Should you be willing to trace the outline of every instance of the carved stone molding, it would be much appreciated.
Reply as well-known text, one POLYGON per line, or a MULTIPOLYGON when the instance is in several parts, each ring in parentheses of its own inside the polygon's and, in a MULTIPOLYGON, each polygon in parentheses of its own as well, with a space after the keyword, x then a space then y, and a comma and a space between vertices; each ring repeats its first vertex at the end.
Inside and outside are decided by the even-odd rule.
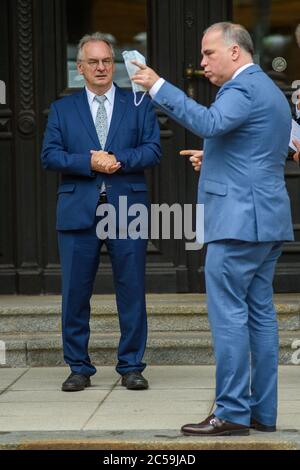
POLYGON ((169 126, 169 117, 161 112, 162 111, 158 111, 157 114, 157 116, 160 128, 160 134, 162 138, 171 138, 173 135, 173 133, 169 126))
POLYGON ((18 118, 18 128, 22 133, 27 135, 33 133, 36 126, 34 108, 33 70, 33 51, 32 28, 32 0, 18 0, 17 4, 18 10, 17 15, 18 37, 18 60, 20 100, 20 110, 18 118))
POLYGON ((185 24, 186 24, 188 28, 192 28, 192 26, 193 26, 195 22, 195 18, 193 14, 191 13, 193 12, 187 12, 185 19, 185 24))
POLYGON ((10 124, 11 122, 9 118, 0 118, 0 132, 4 131, 7 132, 10 128, 10 124))
POLYGON ((31 134, 34 132, 36 123, 35 122, 35 116, 33 111, 22 111, 19 113, 18 120, 18 128, 22 133, 26 135, 31 134))
POLYGON ((7 118, 0 118, 0 140, 10 139, 12 138, 11 125, 11 119, 7 118))
POLYGON ((0 109, 0 140, 11 139, 12 137, 12 133, 11 131, 12 127, 12 123, 11 119, 12 113, 10 109, 6 108, 7 109, 0 109))

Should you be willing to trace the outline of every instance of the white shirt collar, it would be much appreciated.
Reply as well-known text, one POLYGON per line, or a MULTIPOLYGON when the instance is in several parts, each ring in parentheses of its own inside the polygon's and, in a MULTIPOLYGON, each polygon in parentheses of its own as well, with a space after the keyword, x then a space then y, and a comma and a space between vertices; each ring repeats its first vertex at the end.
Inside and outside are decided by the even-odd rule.
POLYGON ((254 65, 253 61, 252 63, 248 63, 244 65, 235 71, 231 79, 235 79, 240 73, 249 67, 253 65, 254 65))
MULTIPOLYGON (((111 88, 104 94, 106 97, 109 103, 112 104, 114 100, 115 90, 115 86, 116 85, 112 84, 111 88)), ((88 101, 90 108, 91 106, 96 95, 96 94, 87 88, 87 86, 85 86, 87 96, 88 101)))

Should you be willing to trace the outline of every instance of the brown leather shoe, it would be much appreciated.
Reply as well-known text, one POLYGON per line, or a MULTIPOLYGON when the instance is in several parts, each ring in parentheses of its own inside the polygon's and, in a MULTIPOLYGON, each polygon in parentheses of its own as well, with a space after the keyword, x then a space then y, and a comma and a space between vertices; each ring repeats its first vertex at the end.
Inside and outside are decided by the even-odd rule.
POLYGON ((276 432, 276 425, 265 425, 259 422, 253 418, 251 418, 250 424, 250 428, 254 429, 258 431, 265 432, 276 432))
POLYGON ((225 421, 220 419, 214 415, 209 415, 205 420, 198 424, 187 424, 182 427, 181 431, 184 435, 195 436, 210 436, 243 435, 249 435, 249 427, 242 425, 225 421))

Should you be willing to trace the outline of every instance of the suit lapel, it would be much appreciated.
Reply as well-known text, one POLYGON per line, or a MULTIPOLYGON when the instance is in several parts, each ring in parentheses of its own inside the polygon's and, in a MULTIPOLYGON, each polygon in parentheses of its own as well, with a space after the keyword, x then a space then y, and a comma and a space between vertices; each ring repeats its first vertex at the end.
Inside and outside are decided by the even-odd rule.
POLYGON ((120 88, 116 86, 114 104, 111 122, 105 146, 107 149, 111 145, 112 141, 119 126, 126 109, 126 105, 129 94, 124 93, 120 88))
POLYGON ((89 134, 95 145, 95 150, 99 150, 101 147, 93 120, 88 102, 87 97, 86 90, 84 89, 74 96, 74 101, 82 121, 89 134))

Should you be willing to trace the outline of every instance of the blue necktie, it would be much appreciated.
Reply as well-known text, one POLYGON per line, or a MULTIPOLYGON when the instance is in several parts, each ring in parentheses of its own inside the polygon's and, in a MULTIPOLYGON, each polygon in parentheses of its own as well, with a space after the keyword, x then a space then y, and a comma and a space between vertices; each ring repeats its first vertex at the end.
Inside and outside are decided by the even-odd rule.
MULTIPOLYGON (((105 95, 101 95, 103 96, 95 96, 95 98, 94 98, 99 104, 96 116, 95 123, 96 130, 102 150, 104 150, 107 136, 108 132, 108 123, 106 110, 104 104, 105 100, 107 99, 105 95)), ((103 181, 101 187, 100 194, 106 193, 106 189, 105 184, 103 181)))
POLYGON ((103 96, 95 96, 95 99, 99 104, 96 117, 95 124, 96 130, 102 149, 104 151, 107 136, 108 132, 108 122, 106 110, 104 104, 105 100, 107 99, 105 95, 101 95, 103 96))

